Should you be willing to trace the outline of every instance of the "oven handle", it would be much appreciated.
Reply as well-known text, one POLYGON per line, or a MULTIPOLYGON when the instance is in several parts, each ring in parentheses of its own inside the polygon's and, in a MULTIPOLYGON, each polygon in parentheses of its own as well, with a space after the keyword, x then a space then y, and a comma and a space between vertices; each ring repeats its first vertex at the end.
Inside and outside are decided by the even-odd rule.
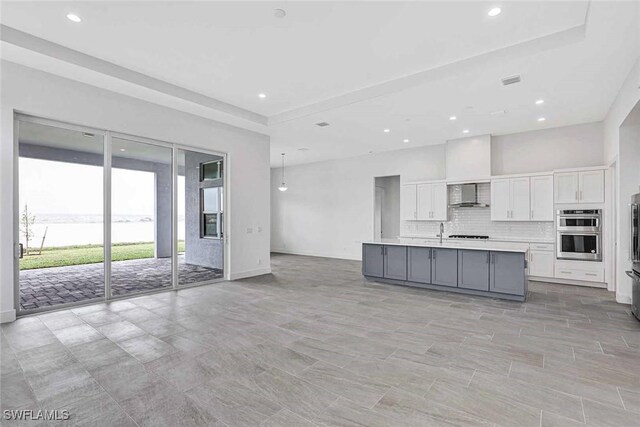
POLYGON ((577 231, 574 230, 570 231, 558 230, 557 233, 559 235, 578 235, 591 236, 595 236, 600 237, 602 233, 597 231, 583 231, 585 232, 577 231))
POLYGON ((625 271, 625 272, 629 277, 635 281, 640 282, 640 277, 639 277, 634 273, 631 271, 625 271))

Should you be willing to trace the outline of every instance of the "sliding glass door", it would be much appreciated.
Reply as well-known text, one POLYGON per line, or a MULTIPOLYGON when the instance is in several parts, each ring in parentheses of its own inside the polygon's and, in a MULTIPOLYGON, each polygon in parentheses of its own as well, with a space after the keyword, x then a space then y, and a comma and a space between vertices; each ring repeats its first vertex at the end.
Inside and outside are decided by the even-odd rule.
POLYGON ((21 121, 18 125, 18 143, 19 197, 18 208, 19 242, 18 279, 19 311, 42 310, 62 305, 104 298, 104 269, 103 164, 104 136, 96 131, 85 131, 46 125, 39 122, 21 121))
POLYGON ((111 295, 116 296, 172 288, 172 148, 144 143, 112 136, 111 144, 111 295))
POLYGON ((224 159, 220 156, 182 149, 177 149, 177 164, 178 232, 179 239, 178 254, 178 286, 185 286, 217 280, 223 277, 224 267, 224 159))
POLYGON ((208 283, 224 279, 225 227, 225 180, 224 155, 180 148, 167 143, 17 115, 18 204, 15 214, 20 253, 16 270, 16 302, 20 313, 40 311, 61 306, 208 283))

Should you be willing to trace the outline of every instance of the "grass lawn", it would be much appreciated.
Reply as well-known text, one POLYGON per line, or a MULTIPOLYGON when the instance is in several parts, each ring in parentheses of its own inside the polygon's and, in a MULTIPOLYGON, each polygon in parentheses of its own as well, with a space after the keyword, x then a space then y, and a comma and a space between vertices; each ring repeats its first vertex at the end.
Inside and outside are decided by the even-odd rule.
MULTIPOLYGON (((80 246, 73 246, 44 248, 41 255, 30 254, 20 260, 20 270, 87 264, 103 262, 104 258, 103 247, 100 245, 84 245, 80 246)), ((121 243, 112 245, 112 261, 118 261, 149 258, 154 257, 154 242, 146 242, 144 243, 121 243)), ((184 241, 178 241, 178 252, 184 252, 184 241)))

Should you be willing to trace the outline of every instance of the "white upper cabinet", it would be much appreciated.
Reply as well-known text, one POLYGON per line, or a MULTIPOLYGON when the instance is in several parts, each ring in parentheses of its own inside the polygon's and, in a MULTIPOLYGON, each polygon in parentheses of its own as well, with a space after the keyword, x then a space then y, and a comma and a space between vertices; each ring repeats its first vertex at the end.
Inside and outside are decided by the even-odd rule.
POLYGON ((431 184, 417 184, 417 220, 430 220, 432 212, 432 193, 433 193, 431 184))
POLYGON ((491 219, 494 221, 530 221, 530 202, 529 177, 523 177, 519 178, 507 178, 491 180, 491 219))
POLYGON ((604 203, 604 170, 595 170, 593 171, 585 171, 579 173, 579 198, 581 203, 604 203))
POLYGON ((555 174, 555 203, 577 203, 579 195, 578 172, 568 172, 566 173, 559 173, 555 174))
POLYGON ((530 221, 530 182, 529 177, 524 177, 522 178, 516 178, 510 179, 511 214, 510 216, 510 220, 515 221, 530 221))
POLYGON ((417 220, 417 186, 414 184, 405 184, 401 186, 400 201, 400 212, 401 220, 417 220))
POLYGON ((555 202, 560 204, 565 203, 604 203, 604 170, 593 170, 589 171, 563 172, 555 174, 555 202))
POLYGON ((437 183, 432 185, 432 220, 445 221, 448 219, 448 188, 446 183, 437 183))
POLYGON ((510 214, 510 179, 497 179, 491 181, 491 221, 505 221, 509 220, 510 214))
POLYGON ((426 183, 422 184, 404 184, 401 188, 401 220, 447 221, 448 205, 448 196, 446 183, 426 183))
POLYGON ((554 184, 553 186, 554 179, 553 175, 547 175, 543 176, 534 176, 530 178, 531 213, 530 215, 531 221, 554 221, 554 211, 553 200, 554 184))

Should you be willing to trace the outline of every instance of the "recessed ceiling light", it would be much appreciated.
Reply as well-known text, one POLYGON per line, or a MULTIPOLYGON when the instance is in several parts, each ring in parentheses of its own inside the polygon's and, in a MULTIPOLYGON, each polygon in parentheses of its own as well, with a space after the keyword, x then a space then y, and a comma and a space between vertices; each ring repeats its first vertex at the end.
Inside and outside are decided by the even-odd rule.
POLYGON ((536 120, 539 122, 543 122, 547 119, 545 117, 541 117, 536 120))
POLYGON ((388 133, 390 132, 390 129, 386 128, 388 129, 384 129, 383 132, 388 133))
POLYGON ((449 119, 450 121, 454 121, 458 118, 455 116, 450 116, 449 119))
POLYGON ((127 151, 123 148, 120 148, 121 153, 122 152, 127 151))
POLYGON ((468 131, 470 130, 466 129, 462 131, 462 133, 467 134, 470 132, 468 131))
POLYGON ((264 99, 266 98, 266 94, 264 93, 259 93, 258 96, 259 98, 264 99))
POLYGON ((82 20, 78 15, 71 13, 70 13, 65 16, 71 21, 77 23, 81 22, 82 20))
POLYGON ((501 8, 499 7, 494 7, 488 11, 488 16, 493 17, 494 17, 500 14, 501 12, 501 8))
POLYGON ((544 103, 544 100, 543 99, 539 99, 535 101, 536 106, 537 105, 540 105, 544 103))
POLYGON ((403 142, 406 143, 410 142, 410 140, 408 139, 404 139, 403 142))

